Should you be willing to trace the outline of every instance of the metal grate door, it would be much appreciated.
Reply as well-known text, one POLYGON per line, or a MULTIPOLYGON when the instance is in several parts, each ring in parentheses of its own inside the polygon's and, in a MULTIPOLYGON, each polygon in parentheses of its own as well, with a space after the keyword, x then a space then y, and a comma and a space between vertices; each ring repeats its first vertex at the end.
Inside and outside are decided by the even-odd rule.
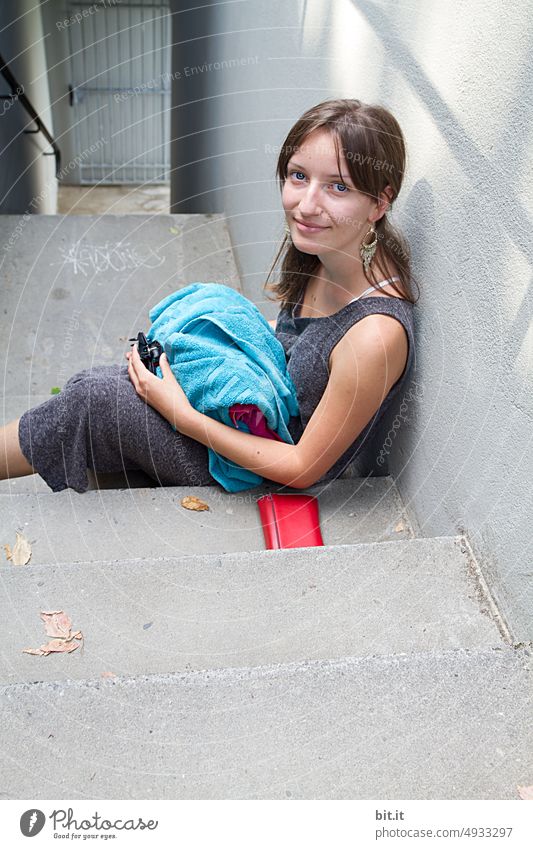
POLYGON ((102 0, 89 7, 87 3, 69 2, 67 14, 73 23, 68 27, 71 71, 70 102, 73 112, 73 126, 82 184, 125 184, 164 183, 169 181, 170 157, 170 87, 171 18, 168 3, 144 1, 139 3, 102 0))

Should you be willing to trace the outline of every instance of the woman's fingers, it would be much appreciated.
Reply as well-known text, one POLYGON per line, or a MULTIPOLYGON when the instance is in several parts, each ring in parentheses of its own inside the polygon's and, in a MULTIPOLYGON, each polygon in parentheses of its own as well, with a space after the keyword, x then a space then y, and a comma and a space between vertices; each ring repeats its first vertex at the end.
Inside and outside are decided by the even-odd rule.
POLYGON ((144 365, 140 357, 137 347, 133 346, 131 352, 126 352, 125 356, 128 362, 128 373, 131 381, 138 395, 147 403, 158 409, 169 394, 171 390, 175 393, 177 382, 173 374, 167 359, 163 354, 160 360, 160 366, 163 373, 163 380, 150 372, 144 365), (171 388, 168 383, 172 384, 171 388))
POLYGON ((129 357, 128 358, 128 373, 131 381, 136 389, 137 389, 137 385, 136 384, 137 380, 135 372, 133 365, 131 356, 129 357))
POLYGON ((166 354, 162 352, 159 359, 159 365, 164 380, 170 378, 172 381, 176 379, 172 370, 166 354))
POLYGON ((134 345, 131 350, 131 351, 126 353, 126 358, 127 358, 132 369, 138 374, 139 372, 138 364, 143 365, 140 359, 137 347, 134 345))
POLYGON ((128 360, 128 373, 136 391, 143 399, 146 403, 148 400, 147 394, 148 386, 147 374, 149 374, 141 360, 137 347, 133 346, 132 351, 125 354, 128 360))
POLYGON ((137 345, 135 344, 134 344, 130 352, 131 356, 131 359, 135 362, 140 361, 140 357, 137 345))

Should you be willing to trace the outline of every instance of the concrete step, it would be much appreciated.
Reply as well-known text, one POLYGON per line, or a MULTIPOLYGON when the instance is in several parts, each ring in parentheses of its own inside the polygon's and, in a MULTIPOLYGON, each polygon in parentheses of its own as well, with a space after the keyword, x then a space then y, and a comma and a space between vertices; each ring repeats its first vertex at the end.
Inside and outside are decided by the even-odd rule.
POLYGON ((107 672, 125 676, 230 667, 240 667, 352 656, 499 646, 503 642, 479 578, 460 538, 437 538, 326 547, 183 557, 17 567, 5 564, 1 569, 0 622, 0 682, 7 683, 96 678, 107 672), (21 652, 46 642, 39 611, 65 610, 85 638, 84 649, 69 655, 30 656, 21 652))
MULTIPOLYGON (((15 543, 17 529, 32 543, 31 564, 133 558, 147 558, 203 553, 222 553, 232 551, 264 551, 265 544, 256 500, 264 493, 277 490, 275 484, 271 487, 262 486, 237 494, 227 493, 221 486, 197 487, 159 487, 134 489, 91 491, 81 494, 69 490, 32 494, 0 494, 0 544, 15 543), (210 505, 209 511, 195 512, 181 506, 181 498, 192 493, 210 505)), ((346 544, 413 537, 413 533, 403 510, 399 495, 391 477, 339 480, 324 488, 316 485, 305 492, 318 496, 320 519, 325 545, 346 544)))
POLYGON ((13 418, 39 402, 39 396, 50 397, 51 387, 62 387, 71 375, 92 365, 124 362, 124 354, 129 348, 128 338, 150 326, 148 312, 158 301, 191 282, 219 282, 239 289, 239 280, 225 219, 222 214, 198 215, 9 216, 0 216, 0 244, 4 245, 2 272, 0 322, 4 361, 2 391, 6 398, 17 396, 19 407, 8 411, 13 418))
MULTIPOLYGON (((529 785, 533 774, 532 663, 530 651, 502 647, 361 657, 170 675, 8 686, 0 688, 0 723, 11 732, 4 736, 0 758, 4 798, 23 799, 69 798, 208 799, 517 799, 517 785, 529 785)), ((174 639, 168 632, 166 645, 174 639)))

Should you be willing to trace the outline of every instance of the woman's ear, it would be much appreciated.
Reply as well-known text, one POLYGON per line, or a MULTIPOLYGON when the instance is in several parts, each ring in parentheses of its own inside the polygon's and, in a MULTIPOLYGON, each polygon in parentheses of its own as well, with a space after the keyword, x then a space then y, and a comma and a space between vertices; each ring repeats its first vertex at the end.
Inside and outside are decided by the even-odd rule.
POLYGON ((377 214, 374 222, 379 221, 390 209, 392 203, 393 197, 393 191, 390 185, 387 185, 384 190, 380 193, 378 202, 377 203, 377 214))

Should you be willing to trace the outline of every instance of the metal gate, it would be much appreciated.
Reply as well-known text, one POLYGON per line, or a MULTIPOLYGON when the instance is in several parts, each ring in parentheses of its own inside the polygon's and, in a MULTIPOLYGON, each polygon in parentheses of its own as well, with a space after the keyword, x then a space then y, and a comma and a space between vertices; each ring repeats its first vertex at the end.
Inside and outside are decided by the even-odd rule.
POLYGON ((73 127, 82 184, 126 184, 163 183, 169 181, 170 157, 171 19, 168 3, 145 0, 139 3, 103 0, 93 4, 68 2, 68 17, 73 23, 68 27, 71 71, 70 102, 73 112, 73 127))

